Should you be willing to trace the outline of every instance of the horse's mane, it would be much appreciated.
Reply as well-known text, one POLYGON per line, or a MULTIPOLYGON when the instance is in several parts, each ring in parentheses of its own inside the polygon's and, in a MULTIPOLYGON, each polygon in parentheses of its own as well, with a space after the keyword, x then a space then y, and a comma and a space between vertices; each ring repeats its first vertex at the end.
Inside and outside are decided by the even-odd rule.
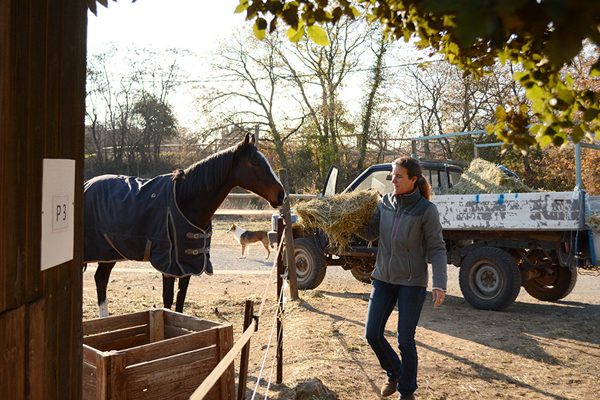
POLYGON ((233 161, 238 154, 245 149, 241 143, 216 153, 205 158, 188 167, 184 170, 179 169, 173 172, 173 180, 178 181, 178 194, 182 200, 195 195, 200 191, 211 191, 214 187, 222 182, 224 177, 228 176, 233 166, 233 161))

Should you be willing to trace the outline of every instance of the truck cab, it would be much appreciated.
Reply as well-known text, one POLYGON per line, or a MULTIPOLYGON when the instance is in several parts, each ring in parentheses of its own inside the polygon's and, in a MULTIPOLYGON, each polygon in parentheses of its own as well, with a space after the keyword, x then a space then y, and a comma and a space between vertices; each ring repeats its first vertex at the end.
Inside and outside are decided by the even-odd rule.
MULTIPOLYGON (((318 230, 305 231, 298 229, 294 229, 294 240, 297 269, 298 285, 300 289, 314 289, 321 283, 325 276, 326 268, 330 266, 339 266, 350 271, 356 279, 365 282, 370 282, 370 275, 373 270, 377 251, 377 242, 370 243, 360 238, 355 236, 348 247, 341 249, 330 245, 325 235, 318 230)), ((339 167, 331 166, 320 196, 327 196, 359 190, 375 189, 382 194, 394 192, 391 180, 392 167, 391 163, 373 165, 366 169, 343 190, 338 190, 337 180, 339 173, 339 167)), ((433 192, 439 193, 446 188, 451 188, 460 178, 463 172, 462 167, 442 162, 422 162, 423 174, 430 184, 433 192)))

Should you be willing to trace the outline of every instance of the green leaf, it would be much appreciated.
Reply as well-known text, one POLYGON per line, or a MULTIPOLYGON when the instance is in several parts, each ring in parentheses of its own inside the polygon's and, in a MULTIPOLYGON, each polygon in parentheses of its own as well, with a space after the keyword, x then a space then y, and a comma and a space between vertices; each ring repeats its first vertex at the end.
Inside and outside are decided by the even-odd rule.
POLYGON ((330 42, 325 31, 320 27, 315 25, 312 25, 307 28, 307 32, 312 41, 319 45, 326 46, 330 44, 330 42))
POLYGON ((304 25, 300 25, 297 31, 296 29, 295 29, 291 27, 288 29, 286 34, 291 42, 295 43, 299 41, 303 36, 305 32, 305 28, 304 25))
POLYGON ((263 18, 258 18, 255 23, 253 27, 253 30, 256 37, 261 40, 265 38, 266 34, 266 22, 263 18))
POLYGON ((354 16, 355 17, 359 17, 361 14, 355 7, 351 6, 349 7, 351 11, 354 16))
POLYGON ((594 63, 590 71, 590 75, 593 76, 599 76, 600 74, 600 60, 599 60, 595 63, 594 63))
POLYGON ((584 120, 587 122, 589 122, 593 120, 597 117, 600 112, 600 110, 596 108, 592 107, 590 107, 586 109, 584 113, 584 120))
POLYGON ((553 143, 553 137, 550 135, 545 133, 543 134, 537 138, 539 143, 541 147, 545 147, 553 143))
POLYGON ((245 11, 249 6, 249 0, 240 0, 240 3, 236 8, 234 12, 235 13, 241 13, 245 11))
POLYGON ((574 126, 571 133, 571 137, 572 137, 574 142, 578 142, 583 138, 585 134, 581 126, 577 125, 575 126, 574 126))

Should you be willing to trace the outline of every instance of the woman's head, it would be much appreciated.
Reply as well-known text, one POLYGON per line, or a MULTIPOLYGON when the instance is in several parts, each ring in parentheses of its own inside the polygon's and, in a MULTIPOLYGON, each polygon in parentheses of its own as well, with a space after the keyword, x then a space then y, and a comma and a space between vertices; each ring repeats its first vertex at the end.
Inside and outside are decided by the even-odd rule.
POLYGON ((422 174, 422 168, 420 163, 416 158, 405 156, 392 161, 392 182, 394 185, 394 192, 396 195, 407 194, 413 191, 417 186, 422 196, 429 200, 431 191, 429 184, 422 174))

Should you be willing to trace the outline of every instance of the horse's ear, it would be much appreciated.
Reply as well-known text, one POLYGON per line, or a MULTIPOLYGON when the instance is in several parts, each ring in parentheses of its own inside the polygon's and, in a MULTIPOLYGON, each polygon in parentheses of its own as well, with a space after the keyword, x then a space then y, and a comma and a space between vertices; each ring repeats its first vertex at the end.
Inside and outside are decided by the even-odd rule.
POLYGON ((251 144, 256 146, 256 138, 255 134, 252 134, 250 138, 250 142, 251 144))
POLYGON ((248 145, 249 144, 251 140, 250 136, 250 132, 247 132, 244 139, 243 144, 244 147, 248 145))

